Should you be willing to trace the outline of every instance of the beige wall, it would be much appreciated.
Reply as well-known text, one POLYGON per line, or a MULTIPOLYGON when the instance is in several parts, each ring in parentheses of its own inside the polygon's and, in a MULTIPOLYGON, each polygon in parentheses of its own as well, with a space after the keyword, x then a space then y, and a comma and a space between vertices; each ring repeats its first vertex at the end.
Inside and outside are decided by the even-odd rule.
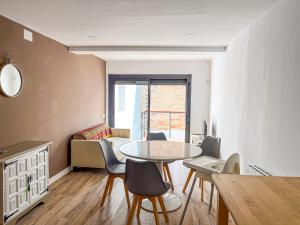
POLYGON ((103 122, 103 115, 105 112, 105 61, 93 56, 79 56, 69 52, 65 46, 35 32, 33 34, 33 43, 23 39, 23 29, 24 27, 0 16, 0 56, 7 51, 12 57, 12 61, 22 70, 24 85, 21 94, 15 98, 7 98, 0 95, 0 147, 6 146, 30 139, 52 140, 54 143, 50 148, 50 177, 64 169, 69 165, 69 157, 68 142, 71 134, 81 129, 103 122))

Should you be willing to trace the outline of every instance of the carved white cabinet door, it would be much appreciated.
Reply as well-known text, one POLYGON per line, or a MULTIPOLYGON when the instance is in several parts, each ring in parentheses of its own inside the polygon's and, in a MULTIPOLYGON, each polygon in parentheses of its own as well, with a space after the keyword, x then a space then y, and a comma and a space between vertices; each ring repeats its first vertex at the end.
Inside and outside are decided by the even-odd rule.
POLYGON ((6 188, 5 186, 6 192, 6 216, 13 214, 18 211, 19 207, 19 202, 18 197, 19 191, 18 162, 16 159, 16 161, 10 162, 6 167, 6 184, 5 182, 6 188))
POLYGON ((30 158, 27 156, 26 156, 18 159, 18 166, 19 172, 18 177, 18 184, 19 188, 18 192, 18 198, 19 210, 23 210, 22 209, 27 207, 29 204, 30 203, 28 189, 28 180, 30 172, 30 167, 29 162, 30 164, 30 158))

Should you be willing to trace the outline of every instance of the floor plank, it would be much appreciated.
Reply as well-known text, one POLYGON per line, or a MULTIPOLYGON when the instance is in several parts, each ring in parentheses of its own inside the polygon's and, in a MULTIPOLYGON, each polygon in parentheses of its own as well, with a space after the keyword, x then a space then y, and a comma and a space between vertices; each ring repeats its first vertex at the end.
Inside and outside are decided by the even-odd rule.
MULTIPOLYGON (((111 225, 119 225, 126 224, 128 210, 122 182, 122 179, 116 179, 111 196, 108 196, 104 206, 100 209, 100 203, 107 177, 107 175, 104 170, 85 169, 78 172, 70 173, 50 186, 51 191, 49 201, 38 206, 18 221, 17 225, 111 225)), ((210 214, 208 211, 208 202, 210 190, 210 183, 205 183, 204 201, 201 203, 200 194, 200 190, 197 183, 184 221, 185 225, 214 225, 216 216, 216 193, 214 193, 213 207, 210 214)), ((183 166, 181 160, 169 165, 173 177, 175 190, 174 193, 180 196, 183 202, 183 206, 174 212, 168 213, 170 221, 169 225, 178 224, 183 210, 187 195, 182 193, 182 189, 188 172, 188 169, 183 166)), ((133 224, 155 225, 153 214, 142 209, 139 222, 134 216, 133 224)), ((166 224, 161 213, 159 217, 161 225, 166 224)), ((190 185, 186 191, 189 191, 190 185)), ((132 202, 132 195, 130 195, 131 200, 132 202)))

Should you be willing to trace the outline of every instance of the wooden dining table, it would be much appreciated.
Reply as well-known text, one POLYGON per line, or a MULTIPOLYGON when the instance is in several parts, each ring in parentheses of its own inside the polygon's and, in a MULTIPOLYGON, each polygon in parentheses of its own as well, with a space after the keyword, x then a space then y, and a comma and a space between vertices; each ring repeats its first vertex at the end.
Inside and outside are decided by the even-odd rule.
MULTIPOLYGON (((163 170, 163 162, 170 161, 181 160, 193 158, 200 156, 202 152, 201 148, 188 143, 172 141, 136 141, 120 146, 120 152, 129 157, 155 162, 162 176, 163 170)), ((167 193, 163 195, 165 206, 167 211, 173 211, 181 207, 182 202, 180 197, 171 193, 167 193)), ((142 204, 142 208, 152 212, 152 203, 148 199, 144 199, 142 204)), ((158 206, 158 211, 162 213, 162 211, 158 206)))
POLYGON ((236 225, 300 225, 300 177, 286 177, 264 176, 244 176, 220 174, 213 174, 213 180, 218 191, 217 225, 228 225, 229 212, 230 213, 236 225))

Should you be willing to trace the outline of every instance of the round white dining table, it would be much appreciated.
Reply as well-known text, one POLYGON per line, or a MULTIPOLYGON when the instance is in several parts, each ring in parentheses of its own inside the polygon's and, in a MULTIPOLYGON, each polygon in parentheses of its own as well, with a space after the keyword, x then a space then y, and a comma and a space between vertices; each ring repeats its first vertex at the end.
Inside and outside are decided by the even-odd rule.
MULTIPOLYGON (((172 141, 137 141, 133 142, 120 146, 120 152, 129 157, 155 162, 162 176, 163 170, 163 162, 188 159, 193 158, 200 156, 202 152, 201 148, 188 143, 172 141)), ((167 193, 163 195, 165 206, 167 211, 173 211, 181 207, 182 202, 180 197, 175 194, 167 193)), ((153 211, 152 204, 148 199, 144 199, 142 204, 142 208, 149 211, 153 211)), ((162 212, 159 206, 157 211, 162 212)))

